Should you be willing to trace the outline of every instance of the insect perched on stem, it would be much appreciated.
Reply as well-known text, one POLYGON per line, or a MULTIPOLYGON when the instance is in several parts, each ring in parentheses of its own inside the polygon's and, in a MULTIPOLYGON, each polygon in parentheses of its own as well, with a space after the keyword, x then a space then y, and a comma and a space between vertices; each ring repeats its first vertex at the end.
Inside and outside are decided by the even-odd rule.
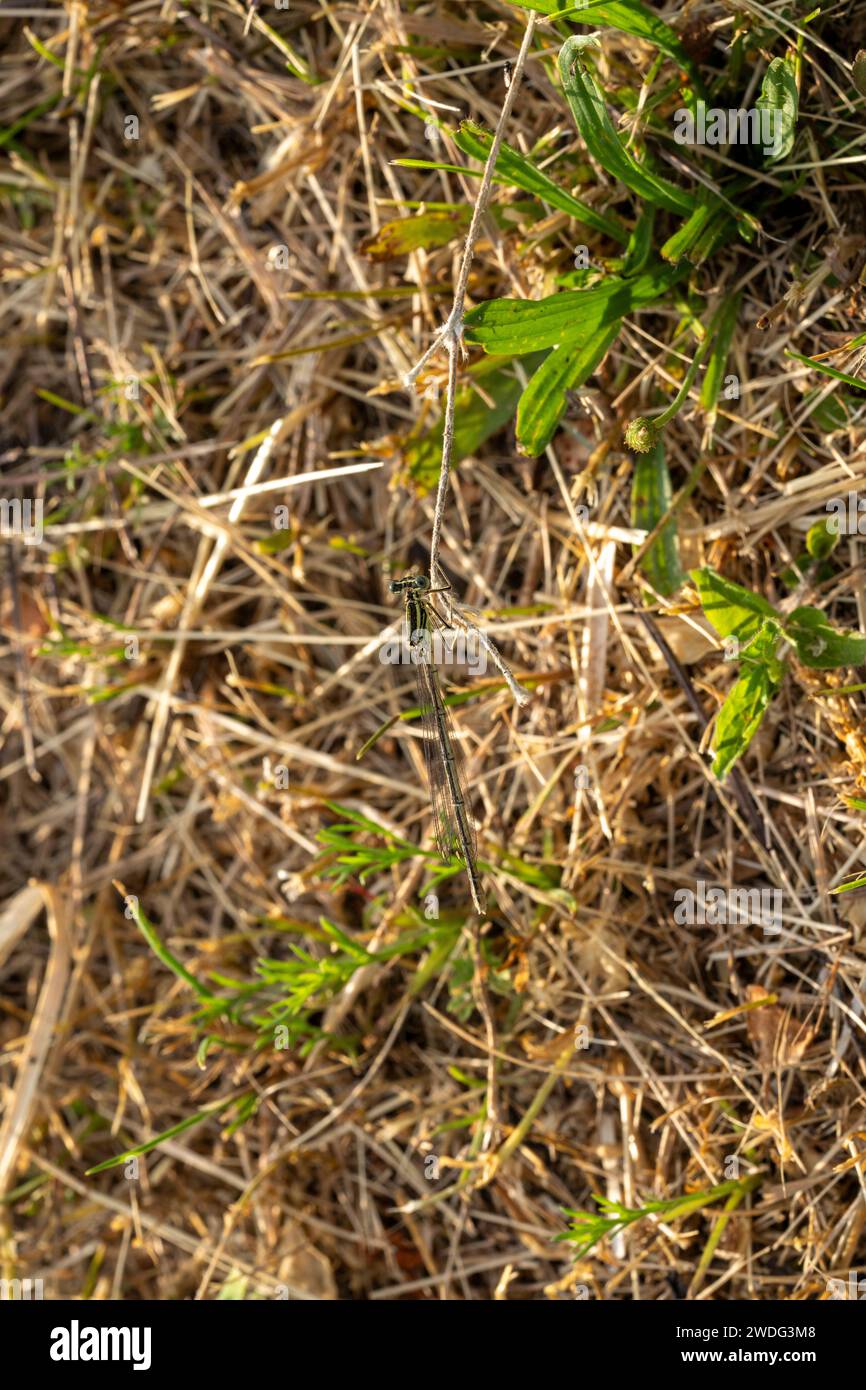
POLYGON ((390 592, 403 594, 411 655, 417 674, 417 685, 425 760, 432 806, 437 846, 443 859, 458 857, 464 861, 473 903, 480 916, 485 912, 484 900, 476 863, 477 849, 475 832, 469 817, 463 788, 465 784, 461 756, 448 709, 443 700, 437 671, 433 661, 431 635, 434 623, 441 625, 441 620, 429 601, 431 595, 448 589, 432 589, 425 575, 410 575, 390 583, 390 592))

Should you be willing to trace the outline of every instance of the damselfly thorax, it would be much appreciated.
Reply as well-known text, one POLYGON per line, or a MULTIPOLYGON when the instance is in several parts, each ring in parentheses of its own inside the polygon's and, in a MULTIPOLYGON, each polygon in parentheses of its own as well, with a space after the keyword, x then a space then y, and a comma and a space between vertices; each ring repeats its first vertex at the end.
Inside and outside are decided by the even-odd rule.
POLYGON ((438 849, 443 859, 458 857, 464 861, 473 902, 480 915, 484 912, 482 891, 476 865, 476 840, 464 793, 465 779, 461 755, 448 708, 443 699, 437 671, 431 657, 429 637, 433 624, 442 625, 442 619, 429 601, 433 594, 447 591, 450 586, 432 589, 426 576, 411 575, 390 583, 391 592, 403 594, 410 647, 417 675, 418 699, 425 759, 438 849))

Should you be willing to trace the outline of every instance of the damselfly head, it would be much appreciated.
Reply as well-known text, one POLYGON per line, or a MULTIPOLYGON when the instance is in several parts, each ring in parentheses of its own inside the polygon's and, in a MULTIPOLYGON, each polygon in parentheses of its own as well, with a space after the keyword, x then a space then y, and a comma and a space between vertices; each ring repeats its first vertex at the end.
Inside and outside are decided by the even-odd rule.
POLYGON ((398 580, 391 581, 389 588, 391 593, 401 593, 412 592, 417 593, 426 591, 429 587, 429 578, 425 575, 410 575, 398 580))

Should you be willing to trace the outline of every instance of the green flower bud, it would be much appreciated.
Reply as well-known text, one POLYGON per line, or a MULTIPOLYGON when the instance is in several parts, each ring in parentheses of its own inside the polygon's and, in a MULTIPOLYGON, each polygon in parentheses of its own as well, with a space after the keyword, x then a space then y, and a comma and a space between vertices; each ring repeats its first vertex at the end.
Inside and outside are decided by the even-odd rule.
POLYGON ((628 448, 639 453, 649 453, 655 446, 657 441, 658 433, 653 422, 643 417, 637 417, 630 421, 625 430, 625 443, 628 448))

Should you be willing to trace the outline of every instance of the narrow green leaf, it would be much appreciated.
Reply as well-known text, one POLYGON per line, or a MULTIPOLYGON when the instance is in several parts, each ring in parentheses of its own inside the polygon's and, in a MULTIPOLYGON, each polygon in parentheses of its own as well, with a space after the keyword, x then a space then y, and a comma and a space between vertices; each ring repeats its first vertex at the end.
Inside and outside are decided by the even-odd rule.
POLYGON ((712 765, 713 772, 721 780, 746 749, 759 728, 777 686, 772 682, 768 668, 762 665, 754 665, 744 670, 729 693, 717 717, 712 747, 716 756, 712 765))
POLYGON ((783 630, 785 635, 794 645, 803 664, 813 669, 831 669, 839 667, 860 665, 866 658, 866 637, 857 633, 836 631, 819 608, 805 606, 795 609, 784 621, 783 630))
MULTIPOLYGON (((564 190, 545 173, 539 170, 522 154, 503 143, 498 154, 495 170, 496 181, 514 186, 539 198, 553 207, 565 212, 586 225, 625 245, 629 239, 629 231, 620 219, 601 213, 564 190)), ((464 120, 454 135, 455 144, 465 153, 483 161, 487 159, 492 142, 492 134, 471 121, 464 120)))
POLYGON ((693 265, 701 264, 722 239, 730 239, 735 225, 734 220, 724 205, 702 186, 697 194, 698 204, 690 215, 660 249, 661 257, 673 263, 685 258, 693 265))
POLYGON ((850 375, 828 366, 824 363, 811 358, 786 349, 786 356, 802 363, 824 375, 843 382, 861 390, 866 390, 866 379, 850 375))
POLYGON ((578 38, 569 38, 560 51, 558 62, 562 85, 580 134, 590 152, 610 175, 624 184, 648 203, 661 205, 671 211, 690 217, 697 205, 695 196, 678 187, 637 161, 623 146, 609 117, 602 92, 582 61, 582 41, 578 38))
POLYGON ((127 911, 132 912, 132 917, 154 954, 184 983, 189 986, 200 999, 210 1001, 213 997, 212 992, 189 972, 162 941, 156 929, 143 912, 137 898, 131 895, 126 895, 127 911))
POLYGON ((727 297, 721 309, 717 324, 716 331, 700 393, 700 403, 703 409, 714 414, 723 382, 731 340, 736 323, 742 295, 738 293, 727 297))
MULTIPOLYGON (((650 533, 672 505, 673 494, 669 470, 666 462, 663 441, 659 440, 652 452, 637 456, 632 484, 631 505, 631 524, 650 533)), ((657 592, 669 597, 680 588, 685 578, 679 559, 679 547, 676 519, 671 517, 649 549, 641 562, 642 570, 657 592)))
POLYGON ((133 1158, 149 1152, 163 1143, 183 1133, 243 1098, 233 1097, 204 1108, 200 1111, 188 1116, 177 1124, 151 1139, 143 1142, 114 1157, 86 1170, 85 1176, 90 1176, 116 1167, 133 1158))
MULTIPOLYGON (((866 887, 866 875, 839 886, 831 890, 831 894, 838 894, 866 887)), ((860 809, 866 809, 866 804, 854 801, 849 803, 860 809)))
POLYGON ((626 250, 622 269, 624 275, 633 276, 647 269, 652 253, 653 237, 656 209, 651 205, 643 209, 631 234, 626 250))
POLYGON ((776 610, 762 597, 723 577, 708 567, 691 571, 691 577, 697 588, 704 613, 721 637, 735 636, 740 642, 750 641, 758 635, 767 618, 777 619, 776 610))
POLYGON ((575 22, 606 26, 647 41, 671 58, 678 66, 698 80, 692 61, 680 42, 674 30, 638 0, 592 0, 586 5, 569 5, 561 0, 508 0, 509 3, 547 15, 565 18, 575 22))
MULTIPOLYGON (((463 166, 445 162, 413 158, 402 158, 391 161, 395 167, 411 168, 447 172, 481 179, 484 171, 471 169, 463 166)), ((494 179, 494 183, 503 181, 494 179)))

